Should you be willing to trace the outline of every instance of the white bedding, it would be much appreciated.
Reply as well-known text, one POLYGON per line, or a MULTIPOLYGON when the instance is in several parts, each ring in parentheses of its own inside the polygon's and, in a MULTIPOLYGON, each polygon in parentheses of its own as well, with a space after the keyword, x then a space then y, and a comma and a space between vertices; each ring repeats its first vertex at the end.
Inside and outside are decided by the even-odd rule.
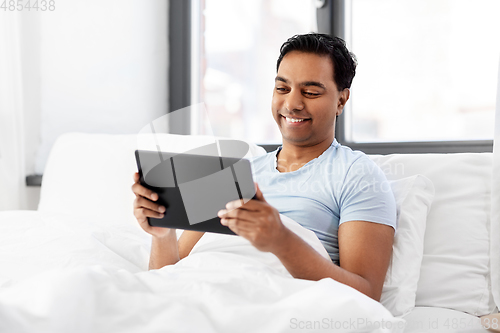
MULTIPOLYGON (((150 242, 150 237, 137 227, 129 225, 113 229, 96 220, 86 220, 67 215, 21 211, 0 213, 0 332, 260 332, 313 332, 319 330, 341 332, 403 332, 405 321, 392 316, 383 306, 353 289, 330 279, 314 282, 292 278, 274 255, 258 251, 241 237, 211 234, 206 234, 197 244, 190 255, 175 265, 147 272, 150 242)), ((287 226, 297 233, 325 256, 325 251, 313 233, 301 227, 293 221, 284 219, 287 226)))
MULTIPOLYGON (((450 309, 435 307, 416 307, 409 314, 405 315, 406 325, 405 333, 488 333, 487 324, 481 324, 480 318, 463 312, 450 309)), ((497 327, 492 324, 491 327, 497 327)))

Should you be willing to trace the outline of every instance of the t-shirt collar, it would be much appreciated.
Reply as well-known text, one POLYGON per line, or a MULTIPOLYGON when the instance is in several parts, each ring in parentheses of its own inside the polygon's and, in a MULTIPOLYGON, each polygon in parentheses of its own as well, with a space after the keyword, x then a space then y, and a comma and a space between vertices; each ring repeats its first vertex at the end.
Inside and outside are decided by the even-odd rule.
MULTIPOLYGON (((319 160, 326 154, 324 153, 333 147, 336 148, 340 145, 335 138, 334 139, 330 147, 329 147, 319 156, 306 163, 303 167, 310 164, 315 163, 313 162, 319 160)), ((275 150, 273 156, 274 156, 273 161, 273 170, 279 171, 277 169, 277 157, 282 148, 282 145, 275 150)))

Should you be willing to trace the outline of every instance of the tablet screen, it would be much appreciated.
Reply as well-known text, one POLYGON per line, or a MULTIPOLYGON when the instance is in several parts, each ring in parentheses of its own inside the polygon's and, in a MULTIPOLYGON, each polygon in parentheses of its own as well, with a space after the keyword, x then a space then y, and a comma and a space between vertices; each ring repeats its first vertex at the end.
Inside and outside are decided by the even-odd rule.
POLYGON ((180 154, 155 151, 136 150, 135 154, 139 172, 141 184, 159 195, 158 203, 167 207, 164 217, 160 219, 148 218, 150 225, 170 228, 230 234, 234 234, 229 228, 221 224, 217 214, 220 209, 224 209, 226 204, 231 201, 240 199, 246 202, 255 196, 255 192, 250 163, 247 159, 190 154, 180 154))

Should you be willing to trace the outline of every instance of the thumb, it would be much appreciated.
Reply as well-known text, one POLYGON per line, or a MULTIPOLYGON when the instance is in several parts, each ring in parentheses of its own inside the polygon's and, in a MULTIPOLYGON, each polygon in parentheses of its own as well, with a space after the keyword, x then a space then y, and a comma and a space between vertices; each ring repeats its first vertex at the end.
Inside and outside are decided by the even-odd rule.
POLYGON ((257 183, 255 182, 256 195, 255 195, 257 200, 264 201, 264 202, 266 201, 257 183))

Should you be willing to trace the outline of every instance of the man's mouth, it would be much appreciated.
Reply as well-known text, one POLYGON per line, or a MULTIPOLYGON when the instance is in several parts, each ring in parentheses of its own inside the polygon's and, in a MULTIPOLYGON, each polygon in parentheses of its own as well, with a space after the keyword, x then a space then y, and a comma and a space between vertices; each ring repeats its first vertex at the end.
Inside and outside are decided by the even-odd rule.
POLYGON ((305 121, 310 120, 310 118, 306 118, 290 117, 285 116, 281 115, 281 116, 285 118, 287 123, 295 124, 296 123, 303 123, 305 121))

